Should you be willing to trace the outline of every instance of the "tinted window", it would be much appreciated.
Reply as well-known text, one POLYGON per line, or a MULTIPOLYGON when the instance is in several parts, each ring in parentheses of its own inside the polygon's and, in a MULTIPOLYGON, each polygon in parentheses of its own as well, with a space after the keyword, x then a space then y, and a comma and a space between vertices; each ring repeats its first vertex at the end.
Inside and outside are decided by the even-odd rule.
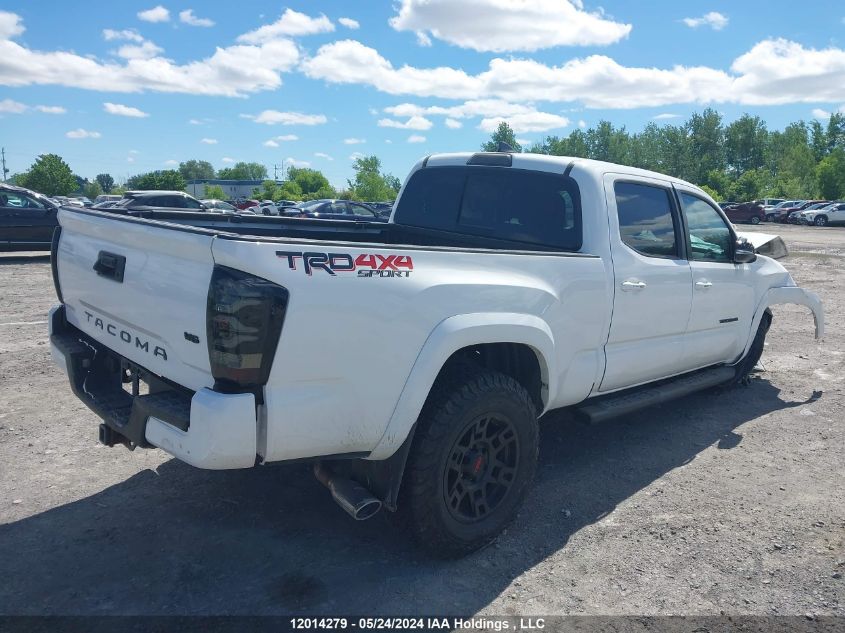
POLYGON ((5 207, 19 209, 36 209, 43 210, 46 206, 41 202, 32 197, 22 194, 14 192, 0 192, 0 206, 5 207))
POLYGON ((370 209, 362 205, 351 203, 350 202, 350 206, 353 214, 364 216, 375 216, 374 212, 370 209))
POLYGON ((621 182, 617 182, 614 186, 621 239, 629 247, 645 255, 665 257, 677 257, 679 253, 676 237, 675 219, 672 214, 672 206, 669 190, 649 185, 621 182))
POLYGON ((732 246, 733 237, 729 228, 721 216, 709 203, 695 196, 685 193, 680 193, 680 198, 690 237, 690 260, 700 261, 732 262, 732 246))
POLYGON ((580 208, 577 186, 573 180, 558 174, 503 168, 474 166, 470 167, 442 167, 426 168, 416 172, 406 186, 398 203, 395 216, 397 223, 474 235, 517 241, 577 251, 581 244, 580 208))

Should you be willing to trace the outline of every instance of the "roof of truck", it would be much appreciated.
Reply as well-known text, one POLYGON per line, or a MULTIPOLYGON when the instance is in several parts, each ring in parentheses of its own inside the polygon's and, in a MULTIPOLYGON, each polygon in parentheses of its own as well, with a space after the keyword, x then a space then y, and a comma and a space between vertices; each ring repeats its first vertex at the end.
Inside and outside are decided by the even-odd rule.
POLYGON ((698 186, 678 178, 657 172, 619 164, 578 157, 556 156, 541 154, 525 153, 469 152, 433 154, 424 159, 424 165, 429 166, 465 165, 474 156, 484 155, 493 156, 512 156, 511 166, 517 168, 550 171, 563 173, 571 166, 586 170, 596 175, 608 173, 619 173, 659 179, 687 185, 698 189, 698 186))

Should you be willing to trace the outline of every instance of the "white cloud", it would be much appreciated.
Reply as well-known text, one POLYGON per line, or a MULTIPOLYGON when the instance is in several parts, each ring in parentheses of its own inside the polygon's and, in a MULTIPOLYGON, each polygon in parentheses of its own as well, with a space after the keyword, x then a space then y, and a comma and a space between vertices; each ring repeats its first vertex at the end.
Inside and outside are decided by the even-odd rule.
POLYGON ((117 104, 109 102, 104 102, 103 107, 104 111, 113 115, 138 118, 145 118, 149 116, 149 114, 140 110, 140 109, 120 104, 117 104))
POLYGON ((298 140, 298 136, 292 134, 288 135, 283 135, 277 136, 267 140, 262 144, 265 146, 274 148, 279 147, 280 142, 289 142, 298 140))
POLYGON ((718 12, 709 12, 698 18, 686 18, 682 19, 682 22, 691 28, 697 28, 701 26, 706 26, 711 28, 714 30, 721 30, 727 26, 729 22, 729 18, 718 12))
POLYGON ((276 22, 261 27, 238 37, 238 41, 255 44, 266 42, 285 36, 301 36, 335 31, 335 27, 329 19, 324 15, 314 18, 288 8, 276 22))
POLYGON ((461 128, 463 124, 459 121, 455 119, 451 118, 446 118, 444 122, 447 128, 452 129, 457 129, 461 128))
POLYGON ((385 142, 387 144, 392 144, 393 142, 392 140, 388 139, 386 139, 385 142))
POLYGON ((136 31, 132 29, 119 30, 109 29, 104 29, 102 33, 105 41, 122 40, 132 41, 140 43, 145 41, 143 37, 136 31))
POLYGON ((407 142, 410 143, 423 143, 426 141, 426 137, 421 135, 412 135, 408 137, 407 142))
POLYGON ((299 50, 291 40, 279 39, 254 46, 239 45, 217 48, 211 56, 200 60, 177 64, 172 60, 157 56, 149 59, 131 57, 126 63, 104 62, 95 57, 62 51, 41 51, 28 48, 10 39, 24 31, 20 16, 0 10, 0 85, 13 86, 38 85, 61 85, 81 89, 124 93, 150 91, 199 95, 240 96, 258 91, 276 89, 282 85, 281 73, 291 70, 299 60, 299 50))
POLYGON ((530 146, 532 142, 529 139, 519 138, 515 140, 517 141, 517 143, 524 147, 530 146))
POLYGON ((213 122, 213 119, 209 118, 192 118, 190 119, 189 119, 188 123, 192 125, 205 125, 205 124, 213 122))
POLYGON ((321 152, 315 152, 314 155, 315 157, 322 158, 329 161, 333 161, 334 159, 333 157, 328 154, 321 152))
POLYGON ((82 139, 91 138, 96 139, 102 136, 100 132, 92 131, 80 128, 66 132, 66 137, 72 139, 82 139))
POLYGON ((218 143, 218 139, 208 138, 202 138, 200 141, 201 143, 206 144, 212 145, 218 143))
POLYGON ((284 166, 286 167, 290 166, 298 168, 305 168, 310 167, 311 163, 307 161, 302 160, 298 160, 291 157, 289 157, 284 160, 284 166))
POLYGON ((161 5, 156 6, 156 7, 146 10, 137 13, 137 16, 140 20, 153 23, 166 22, 170 20, 170 11, 161 5))
MULTIPOLYGON (((828 120, 832 116, 832 112, 820 108, 816 108, 812 110, 812 116, 817 119, 824 120, 828 120)), ((841 114, 845 114, 845 105, 843 105, 836 111, 841 114)))
POLYGON ((285 125, 304 125, 309 126, 325 124, 327 120, 326 116, 321 114, 307 114, 296 112, 284 112, 273 110, 265 110, 258 115, 241 114, 240 117, 252 120, 257 123, 272 125, 278 124, 285 125))
POLYGON ((405 103, 384 108, 384 111, 397 117, 408 117, 428 115, 442 115, 457 119, 470 118, 478 116, 510 116, 534 111, 533 107, 525 105, 511 103, 498 99, 480 99, 471 100, 459 105, 445 107, 441 106, 433 106, 425 107, 409 103, 405 103))
POLYGON ((19 114, 24 112, 28 109, 28 105, 21 103, 8 98, 0 101, 0 113, 9 114, 19 114))
POLYGON ((587 125, 586 121, 582 120, 579 120, 578 122, 578 126, 580 129, 584 129, 588 126, 587 125))
POLYGON ((415 115, 410 117, 408 120, 403 122, 391 119, 381 119, 376 123, 380 127, 384 127, 400 129, 421 130, 427 130, 431 128, 433 124, 430 120, 423 117, 415 115))
POLYGON ((364 158, 367 156, 366 155, 360 152, 352 152, 354 153, 350 154, 349 159, 350 161, 354 161, 360 158, 364 158))
POLYGON ((346 138, 343 142, 348 145, 361 144, 365 143, 367 141, 364 139, 356 138, 352 137, 354 138, 346 138))
POLYGON ((537 111, 533 112, 513 115, 508 117, 495 117, 483 118, 478 128, 488 133, 495 131, 502 121, 506 121, 515 133, 534 132, 542 132, 554 129, 562 128, 568 126, 570 122, 566 117, 549 113, 537 111))
POLYGON ((63 106, 58 106, 36 105, 35 109, 43 113, 52 114, 65 114, 67 111, 63 106))
POLYGON ((215 25, 214 21, 208 18, 200 18, 195 15, 192 9, 188 9, 180 11, 179 16, 180 21, 191 26, 204 27, 211 27, 215 25))
POLYGON ((679 118, 682 118, 682 115, 678 114, 670 113, 661 113, 651 118, 654 120, 667 120, 679 118))
POLYGON ((343 26, 350 29, 355 30, 359 29, 360 25, 359 22, 351 18, 346 17, 342 17, 337 20, 343 26))
POLYGON ((170 159, 165 161, 164 160, 164 165, 167 166, 178 166, 180 162, 174 159, 170 159))
POLYGON ((139 45, 130 44, 119 47, 114 53, 118 56, 130 60, 146 60, 154 58, 165 50, 149 41, 145 41, 139 45))
POLYGON ((568 45, 590 46, 611 44, 625 38, 631 31, 631 25, 613 21, 600 12, 587 12, 580 0, 535 0, 531 2, 511 0, 402 0, 398 15, 390 19, 391 26, 398 31, 411 31, 416 33, 420 44, 430 45, 430 36, 461 47, 481 51, 534 51, 540 49, 568 45))
POLYGON ((223 163, 227 164, 231 164, 235 162, 235 161, 233 158, 229 157, 223 157, 222 160, 223 163))

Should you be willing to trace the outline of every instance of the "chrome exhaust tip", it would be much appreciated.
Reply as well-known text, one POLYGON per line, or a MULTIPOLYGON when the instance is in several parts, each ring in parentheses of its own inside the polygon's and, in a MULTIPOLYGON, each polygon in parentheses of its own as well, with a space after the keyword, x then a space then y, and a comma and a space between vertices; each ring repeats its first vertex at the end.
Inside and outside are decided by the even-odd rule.
POLYGON ((382 502, 371 494, 364 486, 353 480, 336 474, 318 461, 313 468, 315 478, 330 491, 335 502, 355 520, 362 521, 370 518, 379 512, 382 506, 382 502))

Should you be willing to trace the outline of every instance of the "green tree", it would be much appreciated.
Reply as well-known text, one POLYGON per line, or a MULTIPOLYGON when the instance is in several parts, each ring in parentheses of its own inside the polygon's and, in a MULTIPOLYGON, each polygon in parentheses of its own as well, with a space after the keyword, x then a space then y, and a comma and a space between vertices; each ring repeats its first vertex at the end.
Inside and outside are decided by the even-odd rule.
POLYGON ((758 117, 745 114, 725 128, 725 156, 728 168, 735 174, 741 174, 749 170, 763 167, 765 163, 765 156, 768 133, 765 123, 758 117))
POLYGON ((133 176, 127 182, 127 188, 131 190, 167 190, 180 191, 185 190, 186 184, 184 179, 178 170, 160 170, 133 176))
POLYGON ((348 181, 349 190, 353 199, 365 201, 385 201, 395 199, 401 184, 398 178, 381 172, 381 161, 374 155, 357 158, 353 164, 355 179, 348 181))
POLYGON ((836 149, 820 161, 815 170, 815 174, 818 185, 818 191, 823 198, 830 200, 840 199, 845 197, 845 150, 841 149, 836 149))
POLYGON ((65 195, 78 190, 78 183, 70 168, 61 157, 55 154, 44 154, 39 156, 30 168, 23 176, 23 186, 48 196, 65 195))
POLYGON ((252 162, 239 162, 228 168, 224 168, 218 171, 218 178, 228 180, 263 180, 267 178, 268 174, 266 167, 260 163, 252 162))
POLYGON ((204 191, 204 195, 205 199, 209 199, 226 200, 228 197, 223 190, 221 186, 217 185, 205 185, 204 191))
POLYGON ((720 192, 705 184, 701 185, 701 189, 707 193, 714 200, 718 202, 721 198, 720 192))
POLYGON ((95 180, 99 184, 101 188, 103 193, 110 193, 114 187, 114 179, 110 174, 106 173, 101 173, 96 176, 95 180))
POLYGON ((491 136, 491 140, 482 144, 481 149, 486 152, 497 152, 500 142, 506 143, 516 152, 522 152, 522 146, 517 142, 514 131, 505 121, 501 121, 491 136))
POLYGON ((178 169, 183 178, 187 181, 192 180, 206 180, 215 178, 215 170, 211 163, 201 160, 192 159, 180 163, 178 169))
POLYGON ((721 114, 711 108, 706 108, 701 114, 694 113, 687 122, 686 126, 689 138, 689 146, 690 156, 695 158, 689 167, 692 173, 688 179, 694 182, 701 182, 712 169, 724 170, 725 166, 724 149, 724 133, 721 114))
POLYGON ((845 149, 845 113, 834 112, 828 121, 827 132, 827 137, 828 151, 832 152, 838 148, 845 149))
POLYGON ((103 191, 99 183, 96 180, 85 185, 83 189, 83 195, 89 199, 93 201, 100 195, 104 192, 103 191))

